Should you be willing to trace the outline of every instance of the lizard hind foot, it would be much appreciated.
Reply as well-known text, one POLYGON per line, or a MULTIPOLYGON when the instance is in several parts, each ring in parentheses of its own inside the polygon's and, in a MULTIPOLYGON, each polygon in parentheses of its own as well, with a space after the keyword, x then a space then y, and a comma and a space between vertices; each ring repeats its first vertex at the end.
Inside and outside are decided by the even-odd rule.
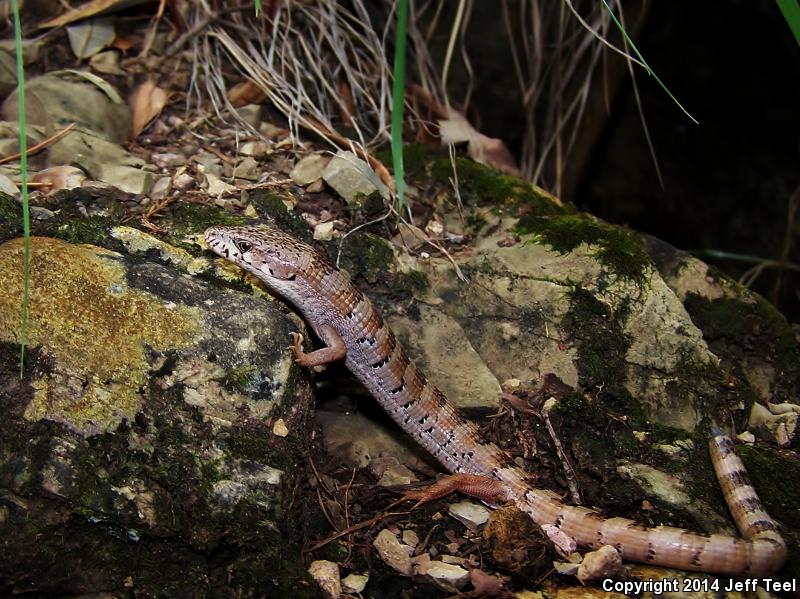
POLYGON ((505 486, 501 482, 487 476, 462 473, 457 473, 441 477, 427 488, 407 491, 403 496, 403 500, 416 500, 414 509, 426 503, 440 498, 457 491, 465 495, 478 499, 491 506, 496 506, 508 500, 505 486))

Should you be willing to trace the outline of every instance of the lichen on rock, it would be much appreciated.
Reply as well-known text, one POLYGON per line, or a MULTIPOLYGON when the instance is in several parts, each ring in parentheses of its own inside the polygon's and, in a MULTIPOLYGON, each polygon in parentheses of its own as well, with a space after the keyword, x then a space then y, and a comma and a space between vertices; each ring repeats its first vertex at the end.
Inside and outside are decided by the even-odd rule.
MULTIPOLYGON (((191 344, 200 330, 199 313, 196 309, 167 302, 143 290, 131 288, 126 281, 120 255, 97 247, 80 246, 49 238, 33 238, 31 242, 30 301, 27 338, 29 345, 42 347, 42 352, 52 358, 52 369, 33 382, 37 392, 25 411, 25 417, 31 420, 48 419, 65 423, 75 430, 90 435, 113 429, 125 418, 132 419, 142 403, 141 387, 146 385, 149 366, 145 351, 162 351, 191 344)), ((9 342, 20 342, 19 310, 22 303, 22 262, 23 246, 20 240, 12 240, 0 246, 0 278, 5 281, 5 292, 0 299, 0 339, 9 342)))

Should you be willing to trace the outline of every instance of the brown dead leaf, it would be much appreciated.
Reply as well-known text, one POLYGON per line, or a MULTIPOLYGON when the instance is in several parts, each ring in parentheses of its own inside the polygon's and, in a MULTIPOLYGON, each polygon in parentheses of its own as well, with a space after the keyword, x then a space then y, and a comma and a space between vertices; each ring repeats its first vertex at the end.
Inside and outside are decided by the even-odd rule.
POLYGON ((443 144, 468 142, 468 156, 481 163, 499 170, 507 174, 520 177, 522 174, 518 167, 514 158, 502 140, 484 135, 474 129, 464 116, 455 111, 451 110, 447 119, 439 120, 440 132, 441 139, 443 144))
POLYGON ((267 97, 263 90, 254 82, 248 79, 233 86, 228 92, 228 98, 232 105, 237 108, 250 104, 259 104, 264 102, 267 97))
POLYGON ((148 2, 150 0, 92 0, 80 6, 69 10, 65 13, 51 20, 39 25, 40 29, 58 27, 97 15, 105 14, 119 11, 134 6, 148 2))
POLYGON ((165 90, 155 85, 153 81, 147 80, 136 88, 132 94, 130 102, 133 115, 130 139, 135 139, 153 119, 161 113, 168 100, 168 95, 165 90))
POLYGON ((85 173, 80 169, 76 167, 67 165, 62 165, 45 169, 39 172, 33 177, 31 182, 41 190, 46 193, 63 189, 70 189, 80 187, 86 179, 85 173))
POLYGON ((117 34, 114 40, 111 45, 111 47, 120 50, 124 54, 130 50, 137 44, 137 40, 131 36, 125 35, 117 34))

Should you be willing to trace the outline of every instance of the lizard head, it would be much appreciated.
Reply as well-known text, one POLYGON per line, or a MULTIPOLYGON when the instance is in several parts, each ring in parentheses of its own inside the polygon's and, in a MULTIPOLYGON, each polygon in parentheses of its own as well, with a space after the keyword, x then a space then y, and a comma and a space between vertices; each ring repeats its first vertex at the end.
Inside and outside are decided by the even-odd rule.
POLYGON ((271 288, 292 298, 300 287, 306 283, 306 277, 302 276, 315 261, 322 259, 317 251, 276 228, 265 226, 215 226, 206 230, 204 235, 207 243, 214 252, 255 275, 271 288))

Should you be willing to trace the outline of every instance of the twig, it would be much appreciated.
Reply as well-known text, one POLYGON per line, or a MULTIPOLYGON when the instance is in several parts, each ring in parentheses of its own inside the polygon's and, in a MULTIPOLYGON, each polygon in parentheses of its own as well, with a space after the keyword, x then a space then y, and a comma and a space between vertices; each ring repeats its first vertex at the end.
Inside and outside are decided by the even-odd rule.
MULTIPOLYGON (((46 147, 58 141, 74 128, 76 124, 72 123, 65 128, 27 150, 26 155, 29 156, 34 155, 46 147)), ((22 156, 19 152, 0 159, 0 164, 4 164, 18 159, 22 156)))
POLYGON ((354 525, 340 531, 320 541, 309 547, 303 549, 301 553, 307 553, 312 552, 343 536, 348 535, 359 530, 369 527, 384 519, 391 517, 409 515, 411 511, 405 511, 401 512, 388 512, 374 517, 366 521, 354 525))
POLYGON ((562 465, 567 483, 571 493, 573 503, 581 506, 583 502, 575 473, 563 448, 559 439, 556 434, 549 417, 549 412, 557 401, 552 397, 544 402, 541 413, 562 465))

